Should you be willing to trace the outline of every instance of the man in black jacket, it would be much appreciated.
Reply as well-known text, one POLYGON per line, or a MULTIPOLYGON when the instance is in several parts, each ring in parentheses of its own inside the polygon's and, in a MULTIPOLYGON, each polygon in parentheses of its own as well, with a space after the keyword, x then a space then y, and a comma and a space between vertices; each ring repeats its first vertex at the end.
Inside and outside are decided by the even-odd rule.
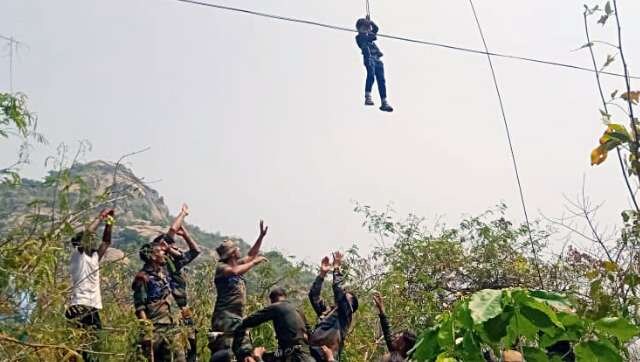
POLYGON ((311 334, 309 340, 311 347, 311 354, 316 360, 326 362, 322 349, 322 345, 331 349, 338 362, 344 346, 344 342, 348 333, 352 321, 353 315, 358 310, 358 300, 354 294, 344 290, 343 286, 344 280, 340 270, 342 264, 343 254, 339 252, 334 252, 333 267, 329 262, 329 258, 325 256, 322 260, 319 273, 314 282, 309 293, 309 297, 313 308, 319 318, 319 320, 311 334), (325 276, 333 268, 333 280, 334 306, 328 306, 321 297, 321 292, 325 276))
POLYGON ((377 81, 379 93, 382 103, 380 110, 392 113, 393 109, 389 104, 387 100, 386 87, 386 82, 384 72, 384 65, 380 58, 384 55, 374 42, 377 40, 377 35, 379 28, 368 16, 357 20, 356 27, 358 34, 356 37, 356 43, 362 52, 364 65, 366 69, 367 73, 365 85, 365 105, 372 106, 374 103, 371 97, 371 93, 374 81, 377 81))
POLYGON ((308 327, 303 313, 296 308, 294 304, 287 300, 287 296, 284 288, 276 288, 270 292, 269 296, 271 304, 265 308, 256 312, 243 320, 235 331, 233 346, 238 361, 243 361, 247 357, 252 355, 252 349, 246 350, 242 347, 242 342, 246 334, 246 329, 255 327, 269 321, 273 322, 273 324, 278 342, 278 350, 275 354, 276 361, 283 362, 314 362, 309 353, 308 338, 307 333, 308 327))

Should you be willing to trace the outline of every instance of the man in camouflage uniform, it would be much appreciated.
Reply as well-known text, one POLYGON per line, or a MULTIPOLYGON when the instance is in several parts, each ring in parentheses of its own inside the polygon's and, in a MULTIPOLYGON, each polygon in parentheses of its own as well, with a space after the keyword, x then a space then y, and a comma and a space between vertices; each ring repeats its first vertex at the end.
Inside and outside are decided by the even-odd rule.
MULTIPOLYGON (((242 322, 244 308, 246 301, 246 284, 243 276, 255 266, 267 260, 264 256, 258 256, 263 239, 266 235, 268 229, 260 220, 260 232, 259 236, 246 257, 241 257, 239 248, 233 240, 226 240, 216 249, 219 259, 215 274, 214 281, 217 293, 217 297, 212 318, 212 326, 209 341, 209 347, 211 351, 211 362, 224 362, 231 361, 232 353, 233 332, 242 322)), ((246 335, 238 343, 245 346, 250 345, 246 335)))
POLYGON ((196 331, 192 316, 191 310, 188 306, 186 277, 183 270, 186 265, 190 263, 200 254, 200 250, 196 243, 184 227, 183 222, 184 218, 188 215, 188 206, 185 204, 166 234, 161 234, 153 240, 153 244, 161 245, 164 248, 167 259, 166 268, 169 275, 171 291, 176 302, 181 311, 181 324, 188 329, 188 336, 187 361, 194 362, 197 360, 196 331), (182 236, 190 249, 184 252, 175 246, 175 242, 174 235, 182 236))
POLYGON ((270 292, 269 298, 272 304, 254 313, 243 320, 236 330, 233 348, 238 361, 244 361, 247 356, 253 358, 254 353, 252 349, 243 349, 240 343, 246 334, 246 329, 256 327, 264 323, 271 321, 273 324, 278 342, 278 349, 275 354, 273 361, 282 362, 316 362, 310 355, 308 341, 308 333, 309 327, 303 312, 297 309, 295 305, 288 300, 284 288, 276 288, 270 292))
POLYGON ((163 247, 159 245, 145 244, 140 250, 140 257, 145 264, 141 271, 136 274, 132 287, 136 316, 146 324, 141 339, 141 343, 144 354, 149 361, 169 361, 182 362, 186 361, 178 327, 175 322, 168 297, 171 296, 170 283, 166 270, 166 258, 163 247))

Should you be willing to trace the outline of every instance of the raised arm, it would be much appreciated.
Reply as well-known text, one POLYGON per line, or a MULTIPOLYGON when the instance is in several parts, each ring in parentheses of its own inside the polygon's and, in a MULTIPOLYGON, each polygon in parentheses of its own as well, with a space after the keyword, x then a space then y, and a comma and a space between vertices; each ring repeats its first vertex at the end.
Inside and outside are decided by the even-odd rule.
POLYGON ((100 219, 104 221, 105 224, 101 243, 98 249, 98 255, 100 261, 105 254, 107 250, 111 244, 112 236, 112 231, 113 225, 115 221, 115 211, 112 209, 104 209, 100 215, 100 219))
POLYGON ((258 254, 260 250, 262 243, 263 240, 266 235, 268 230, 268 226, 264 226, 264 222, 261 220, 259 224, 260 231, 257 239, 254 244, 251 248, 248 253, 249 258, 255 258, 258 254))
POLYGON ((168 236, 172 238, 176 235, 176 231, 180 229, 185 218, 189 213, 189 209, 187 205, 183 204, 179 213, 172 224, 167 233, 168 236))
POLYGON ((333 264, 333 280, 332 289, 333 289, 335 305, 337 306, 339 314, 343 318, 350 321, 353 312, 350 304, 346 296, 343 286, 344 282, 344 278, 340 270, 342 264, 343 254, 337 250, 333 255, 334 259, 333 264))
POLYGON ((259 264, 269 260, 263 256, 258 256, 247 262, 243 264, 238 264, 234 266, 227 265, 222 272, 224 276, 242 275, 250 271, 254 267, 259 264))
POLYGON ((318 275, 314 281, 310 289, 309 294, 309 298, 312 306, 317 315, 320 316, 328 309, 327 305, 321 297, 321 293, 324 280, 331 267, 329 260, 329 258, 325 256, 321 261, 320 270, 318 275))
POLYGON ((378 312, 382 331, 386 346, 389 352, 393 351, 392 343, 391 330, 390 324, 387 317, 386 317, 383 299, 380 293, 376 292, 373 296, 374 303, 378 312))
POLYGON ((177 230, 176 234, 184 239, 188 246, 189 250, 181 255, 180 261, 180 265, 175 266, 181 268, 188 264, 198 256, 201 252, 200 248, 183 225, 177 230))

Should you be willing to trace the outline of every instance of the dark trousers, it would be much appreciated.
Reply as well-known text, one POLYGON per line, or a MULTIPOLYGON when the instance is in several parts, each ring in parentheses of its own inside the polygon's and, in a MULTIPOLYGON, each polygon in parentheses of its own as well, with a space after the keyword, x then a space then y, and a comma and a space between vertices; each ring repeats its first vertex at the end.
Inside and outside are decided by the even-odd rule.
POLYGON ((379 58, 375 57, 371 57, 367 59, 364 59, 364 63, 367 73, 365 85, 365 92, 370 93, 372 89, 374 81, 377 82, 379 93, 382 100, 386 99, 387 96, 386 91, 386 82, 384 72, 384 64, 379 58))
MULTIPOLYGON (((102 326, 98 310, 96 308, 79 305, 72 305, 65 312, 65 317, 71 321, 76 328, 82 328, 89 331, 93 331, 102 329, 102 326)), ((98 360, 96 355, 84 352, 80 352, 84 361, 90 362, 98 360)), ((98 343, 92 343, 91 345, 92 349, 98 343)), ((97 338, 97 336, 92 336, 92 338, 97 338)))

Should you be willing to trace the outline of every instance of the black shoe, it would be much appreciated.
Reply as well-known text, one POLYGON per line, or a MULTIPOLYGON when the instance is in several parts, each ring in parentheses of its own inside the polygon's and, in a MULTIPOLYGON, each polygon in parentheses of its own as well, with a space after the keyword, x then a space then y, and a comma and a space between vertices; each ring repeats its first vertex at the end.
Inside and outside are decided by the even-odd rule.
POLYGON ((381 111, 388 112, 393 112, 393 108, 389 105, 387 101, 383 101, 381 106, 380 109, 381 111))
POLYGON ((365 96, 365 105, 368 106, 373 106, 374 104, 373 100, 372 100, 371 96, 365 96))

